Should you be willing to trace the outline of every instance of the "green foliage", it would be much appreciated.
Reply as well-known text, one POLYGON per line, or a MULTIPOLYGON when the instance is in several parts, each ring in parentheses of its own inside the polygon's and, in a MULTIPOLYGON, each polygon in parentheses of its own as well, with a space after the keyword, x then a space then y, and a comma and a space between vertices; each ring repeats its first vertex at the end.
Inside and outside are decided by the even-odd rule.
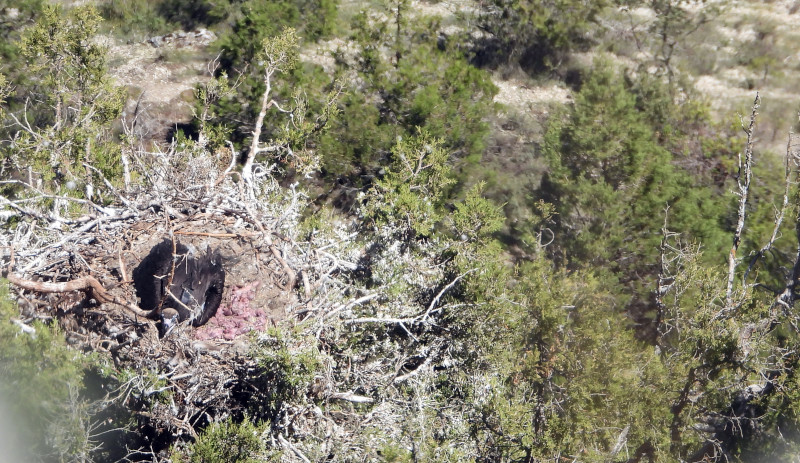
MULTIPOLYGON (((593 269, 573 279, 557 273, 544 276, 541 264, 521 268, 513 295, 531 295, 526 302, 537 308, 524 323, 518 305, 507 305, 502 323, 534 327, 529 338, 508 338, 522 347, 499 347, 498 353, 512 352, 509 362, 519 358, 532 359, 512 383, 526 395, 518 398, 499 388, 486 412, 499 421, 533 420, 535 432, 519 429, 516 442, 534 442, 517 448, 520 457, 531 458, 531 447, 542 451, 534 459, 585 448, 587 460, 608 461, 615 441, 624 429, 629 448, 639 446, 663 461, 688 458, 711 436, 697 431, 708 423, 708 410, 729 410, 747 385, 764 383, 754 372, 781 371, 777 344, 765 337, 744 342, 741 335, 759 323, 770 309, 771 296, 762 297, 749 286, 735 287, 733 308, 726 308, 726 274, 718 265, 730 238, 724 231, 728 204, 711 196, 724 190, 724 181, 715 182, 711 164, 727 171, 733 142, 720 135, 725 132, 710 124, 702 105, 685 105, 677 109, 665 89, 650 81, 624 82, 602 66, 587 77, 569 116, 552 121, 543 144, 552 168, 542 190, 556 207, 556 256, 563 255, 574 268, 593 269), (649 305, 638 279, 664 271, 670 287, 654 310, 656 355, 622 329, 628 322, 615 313, 631 296, 640 308, 649 305), (669 269, 658 268, 663 208, 669 204, 668 228, 683 231, 681 240, 662 247, 669 269), (705 140, 688 139, 693 131, 711 128, 705 140), (550 302, 559 291, 578 299, 550 302), (702 239, 705 256, 689 242, 702 239), (532 401, 540 402, 538 415, 529 408, 532 401), (634 406, 626 405, 628 397, 637 397, 634 406), (602 371, 615 371, 613 377, 603 376, 602 371), (547 286, 533 284, 541 278, 547 286)), ((780 197, 780 170, 764 159, 764 184, 754 185, 747 213, 753 223, 751 250, 771 234, 770 198, 780 197)), ((782 408, 781 400, 766 398, 751 407, 782 408)), ((506 436, 513 428, 508 424, 502 428, 506 436)), ((553 214, 544 208, 542 218, 553 214)))
MULTIPOLYGON (((747 339, 743 337, 748 327, 758 323, 769 309, 771 298, 762 300, 747 287, 736 289, 733 294, 734 311, 719 303, 726 298, 726 274, 713 267, 702 264, 697 247, 677 241, 671 243, 665 258, 678 263, 679 270, 665 295, 657 344, 664 370, 661 376, 663 393, 670 396, 672 419, 669 426, 670 444, 669 451, 675 457, 686 458, 698 449, 703 437, 697 434, 698 423, 708 422, 704 410, 732 410, 739 394, 748 386, 763 384, 764 377, 754 372, 781 370, 783 362, 778 354, 782 349, 767 337, 747 339)), ((745 442, 754 436, 746 426, 741 436, 745 442)), ((778 407, 779 399, 767 408, 778 407)), ((765 396, 764 400, 771 402, 776 399, 765 396)), ((749 404, 755 410, 759 403, 749 404)), ((767 431, 768 427, 762 427, 759 432, 767 431)))
POLYGON ((127 36, 135 35, 138 33, 148 36, 167 33, 171 28, 159 11, 164 0, 104 0, 99 5, 99 11, 103 18, 107 21, 107 25, 112 26, 115 30, 127 36))
MULTIPOLYGON (((510 281, 509 271, 502 246, 494 237, 495 233, 502 228, 504 221, 503 210, 490 200, 483 197, 484 183, 480 182, 467 191, 465 199, 455 203, 455 210, 448 220, 452 234, 451 248, 449 253, 453 258, 450 270, 464 277, 462 288, 464 299, 480 303, 494 304, 496 296, 504 293, 510 281)), ((474 314, 453 314, 453 321, 458 322, 458 317, 463 317, 466 325, 478 319, 478 323, 484 323, 493 316, 481 310, 474 314)))
POLYGON ((415 23, 407 20, 407 6, 401 3, 385 6, 386 19, 376 19, 364 10, 352 19, 352 38, 358 47, 355 57, 346 56, 344 51, 337 51, 338 72, 349 73, 354 66, 359 75, 361 85, 343 98, 342 116, 331 128, 329 135, 322 138, 323 164, 324 171, 339 176, 350 174, 349 181, 357 185, 369 184, 373 174, 380 171, 397 136, 413 137, 420 127, 441 141, 451 155, 450 165, 477 165, 484 151, 488 129, 485 119, 493 108, 492 100, 497 91, 488 74, 472 66, 457 47, 448 47, 437 39, 440 24, 437 18, 416 18, 415 23))
POLYGON ((68 180, 95 176, 96 172, 83 166, 83 162, 90 164, 112 180, 120 177, 119 148, 109 139, 110 125, 120 115, 124 100, 123 90, 115 86, 107 73, 106 49, 94 41, 101 19, 93 6, 76 7, 65 13, 60 6, 47 5, 37 23, 24 32, 21 42, 22 55, 28 60, 28 73, 38 80, 36 91, 40 104, 32 109, 42 117, 33 132, 27 127, 19 132, 15 145, 22 152, 33 153, 26 161, 48 181, 64 176, 68 180))
POLYGON ((463 201, 456 204, 456 210, 452 217, 453 226, 455 230, 455 235, 459 237, 463 240, 474 240, 486 237, 499 230, 503 224, 503 216, 501 210, 488 200, 482 197, 482 193, 485 187, 485 183, 480 182, 467 192, 466 198, 463 201))
POLYGON ((552 121, 545 136, 543 150, 549 161, 551 170, 542 187, 544 198, 556 204, 556 240, 565 250, 572 263, 608 264, 612 270, 628 273, 645 262, 655 263, 665 207, 670 206, 670 228, 684 230, 690 236, 703 241, 710 249, 719 250, 728 239, 722 227, 727 205, 707 189, 696 188, 696 180, 687 172, 676 166, 672 154, 659 144, 658 134, 637 106, 637 98, 618 75, 607 66, 600 65, 586 80, 567 119, 552 121))
POLYGON ((509 62, 519 62, 525 69, 540 70, 557 67, 565 52, 579 49, 588 41, 586 35, 595 23, 599 13, 613 2, 606 0, 598 1, 586 0, 495 0, 482 9, 480 19, 483 26, 490 31, 496 43, 486 44, 486 49, 479 52, 478 61, 493 65, 509 62))
POLYGON ((246 179, 250 174, 255 155, 260 151, 270 152, 273 158, 287 165, 299 174, 308 177, 319 169, 319 160, 312 137, 324 131, 329 120, 337 115, 336 101, 341 90, 336 83, 325 97, 317 113, 313 115, 301 90, 296 89, 292 95, 293 107, 284 108, 273 98, 272 89, 276 78, 294 70, 298 59, 298 38, 294 29, 286 28, 279 36, 266 38, 262 41, 262 49, 258 56, 260 70, 263 66, 262 84, 266 87, 259 99, 261 103, 251 142, 249 155, 243 169, 243 175, 246 179), (269 113, 287 120, 280 125, 275 124, 270 131, 271 139, 265 143, 262 136, 263 123, 269 113), (274 106, 277 110, 268 112, 274 106))
POLYGON ((393 151, 393 162, 385 177, 377 181, 363 209, 365 216, 374 221, 376 227, 390 226, 403 236, 408 236, 413 233, 422 236, 429 236, 441 218, 437 209, 445 187, 453 181, 449 177, 450 168, 447 163, 448 155, 440 140, 434 138, 426 132, 420 131, 419 135, 409 138, 399 137, 393 151))
MULTIPOLYGON (((722 9, 726 7, 725 2, 714 3, 710 2, 696 14, 691 13, 693 5, 690 0, 652 0, 647 2, 652 9, 656 16, 656 20, 651 25, 648 39, 652 41, 653 54, 661 75, 665 75, 672 84, 677 70, 675 65, 676 55, 676 50, 685 45, 686 38, 715 16, 721 13, 722 9)), ((639 3, 635 1, 630 3, 639 3)))
POLYGON ((383 153, 388 152, 395 138, 395 131, 382 121, 380 109, 370 102, 362 92, 348 91, 342 97, 340 101, 341 116, 331 124, 331 129, 321 137, 322 165, 323 171, 327 176, 335 178, 352 178, 359 184, 361 179, 358 174, 377 169, 383 153), (387 147, 385 150, 377 147, 387 147))
POLYGON ((215 76, 206 83, 198 85, 195 89, 195 99, 200 110, 196 117, 196 121, 199 126, 198 131, 204 139, 209 149, 213 151, 223 147, 229 140, 231 130, 224 126, 212 122, 216 120, 220 117, 218 104, 222 99, 230 98, 235 94, 235 90, 232 86, 228 78, 227 73, 223 72, 219 76, 215 76))
POLYGON ((636 341, 623 316, 614 308, 614 296, 606 290, 602 281, 589 273, 579 272, 572 274, 554 269, 548 261, 540 257, 517 268, 513 290, 495 302, 490 325, 485 334, 491 347, 488 356, 493 373, 488 375, 488 384, 476 393, 474 402, 473 433, 484 458, 507 461, 546 461, 556 455, 580 455, 584 461, 613 461, 612 449, 624 428, 631 451, 646 442, 661 450, 666 444, 662 432, 670 420, 668 396, 660 391, 662 368, 650 349, 636 341))
POLYGON ((63 335, 57 328, 38 322, 31 324, 34 332, 28 333, 22 331, 13 321, 20 315, 8 295, 7 284, 4 280, 0 288, 0 343, 3 347, 0 351, 0 396, 5 402, 14 420, 14 431, 28 452, 32 461, 85 461, 94 444, 89 433, 91 410, 88 404, 80 398, 79 394, 82 389, 83 372, 88 360, 84 355, 67 347, 63 339, 63 335))
POLYGON ((248 382, 259 389, 260 393, 254 397, 249 405, 250 411, 254 416, 264 420, 275 419, 274 413, 280 409, 284 402, 298 400, 311 382, 315 373, 320 367, 320 354, 313 343, 287 336, 276 329, 271 331, 265 336, 259 337, 253 346, 251 355, 258 361, 257 371, 249 372, 248 382))
POLYGON ((267 91, 266 80, 270 81, 269 95, 270 107, 281 107, 280 111, 273 109, 267 112, 263 125, 261 140, 271 140, 272 144, 291 148, 282 152, 292 155, 277 158, 290 169, 303 170, 302 175, 318 168, 319 160, 312 147, 318 143, 316 138, 322 135, 327 123, 336 113, 335 101, 340 91, 338 84, 332 81, 319 67, 297 61, 305 29, 294 30, 304 24, 303 19, 316 13, 313 9, 298 10, 298 4, 288 2, 247 2, 241 5, 243 15, 234 25, 230 32, 221 36, 215 45, 220 49, 220 70, 228 75, 238 75, 234 88, 235 94, 215 101, 206 128, 216 132, 229 134, 232 143, 242 145, 250 138, 261 106, 255 102, 261 101, 267 91), (272 75, 280 74, 280 80, 272 75))
POLYGON ((230 72, 235 69, 243 70, 247 64, 255 64, 256 56, 263 50, 259 47, 265 39, 279 35, 284 28, 291 27, 298 28, 305 40, 313 41, 330 31, 336 17, 337 0, 279 0, 266 2, 250 0, 241 3, 239 16, 236 20, 230 32, 221 36, 215 44, 222 52, 220 57, 223 69, 230 72))
MULTIPOLYGON (((452 182, 447 153, 441 142, 422 129, 417 136, 409 138, 399 137, 392 153, 392 162, 385 173, 363 197, 364 202, 360 212, 367 220, 368 230, 374 231, 374 239, 378 244, 370 259, 381 264, 371 269, 372 284, 386 284, 387 292, 395 297, 413 299, 420 289, 418 278, 408 276, 432 271, 421 269, 433 262, 443 262, 444 276, 450 286, 457 284, 459 301, 468 301, 468 309, 443 314, 442 323, 450 327, 453 336, 480 336, 480 325, 485 323, 488 311, 471 306, 493 300, 494 295, 503 292, 508 281, 508 271, 501 248, 492 235, 504 224, 501 209, 482 196, 484 184, 480 183, 469 190, 464 200, 456 202, 454 213, 446 215, 442 204, 448 187, 452 182)), ((464 361, 474 357, 477 351, 472 345, 471 352, 464 352, 464 361)))
MULTIPOLYGON (((126 37, 142 35, 148 37, 180 29, 188 31, 217 25, 231 18, 238 9, 228 0, 206 0, 198 1, 176 0, 145 0, 141 1, 121 0, 103 0, 99 5, 100 12, 103 16, 115 30, 120 32, 126 37)), ((234 5, 239 2, 234 0, 234 5)))
POLYGON ((178 24, 185 30, 192 30, 204 26, 210 26, 218 23, 226 19, 229 15, 232 8, 231 4, 229 0, 203 0, 199 1, 189 0, 163 0, 159 2, 158 9, 159 14, 168 21, 174 23, 178 24))
POLYGON ((396 445, 386 444, 379 449, 378 452, 382 462, 391 463, 410 463, 414 461, 413 456, 411 452, 396 445))
MULTIPOLYGON (((223 73, 227 76, 236 76, 234 84, 230 84, 234 94, 221 95, 208 101, 211 107, 202 107, 207 103, 198 99, 198 112, 204 116, 198 123, 209 132, 229 134, 231 141, 240 146, 252 135, 252 129, 260 107, 257 103, 265 91, 263 58, 265 41, 280 35, 283 30, 298 26, 301 19, 300 13, 296 5, 289 0, 269 2, 247 1, 238 6, 238 13, 233 15, 234 23, 229 31, 221 35, 212 47, 219 51, 219 67, 216 71, 218 79, 223 73)), ((273 82, 273 92, 279 94, 272 99, 282 102, 287 95, 289 82, 282 80, 273 82)), ((271 135, 270 129, 284 124, 274 124, 269 115, 265 125, 267 135, 271 135)))
POLYGON ((7 79, 4 75, 0 74, 0 120, 4 119, 5 115, 5 111, 6 99, 10 91, 8 85, 7 79))
MULTIPOLYGON (((776 212, 781 208, 785 189, 784 177, 785 169, 784 160, 770 152, 762 152, 753 167, 753 175, 756 180, 751 187, 746 214, 746 224, 740 246, 740 255, 749 257, 762 248, 770 239, 775 227, 776 212)), ((793 215, 793 208, 791 204, 786 212, 788 221, 784 222, 777 235, 774 245, 774 251, 762 257, 753 274, 749 275, 748 283, 757 278, 760 283, 772 287, 782 287, 785 283, 785 268, 792 265, 792 259, 796 250, 793 215)), ((750 265, 750 258, 745 258, 743 264, 750 265)), ((792 193, 790 189, 789 196, 790 202, 792 193)))
MULTIPOLYGON (((27 77, 25 70, 27 65, 20 52, 19 40, 22 32, 26 26, 36 21, 46 1, 42 0, 0 0, 0 10, 3 16, 0 22, 0 71, 8 77, 10 82, 16 85, 26 85, 27 77), (11 11, 16 11, 13 16, 11 11)), ((14 98, 15 103, 23 103, 26 95, 18 89, 14 98)))
POLYGON ((295 68, 297 61, 299 39, 296 32, 293 28, 285 28, 281 33, 272 37, 265 37, 262 41, 256 57, 265 70, 265 72, 271 75, 275 73, 279 74, 287 72, 295 68))
POLYGON ((242 17, 236 21, 230 33, 221 36, 215 44, 221 51, 220 59, 223 69, 230 72, 236 69, 243 69, 247 65, 256 62, 257 55, 262 51, 261 46, 265 39, 279 35, 282 29, 296 26, 300 19, 300 14, 297 7, 289 1, 263 2, 248 1, 241 5, 242 17))
MULTIPOLYGON (((640 109, 660 145, 672 154, 672 163, 680 173, 689 174, 693 185, 687 189, 689 196, 710 195, 712 200, 704 199, 702 208, 689 208, 690 214, 680 220, 682 225, 676 227, 672 215, 678 211, 670 210, 670 228, 681 231, 701 240, 705 250, 703 257, 712 261, 728 251, 729 235, 719 231, 733 229, 732 202, 728 193, 732 187, 730 179, 738 174, 737 160, 745 144, 745 138, 741 120, 734 115, 719 122, 713 120, 709 106, 700 95, 688 90, 679 90, 691 96, 688 100, 675 105, 672 94, 678 89, 690 87, 683 76, 675 75, 673 85, 664 84, 663 79, 645 75, 628 84, 637 99, 636 107, 640 109), (708 214, 709 210, 717 218, 713 221, 691 221, 691 215, 708 214)), ((758 152, 754 167, 755 182, 749 193, 747 212, 748 219, 743 236, 741 256, 758 250, 768 241, 774 226, 775 210, 780 207, 785 186, 783 158, 768 152, 758 152)), ((774 270, 776 265, 792 265, 776 256, 791 254, 789 236, 779 233, 775 246, 780 251, 761 262, 774 270)), ((774 281, 768 275, 777 277, 780 272, 765 272, 764 284, 782 286, 781 277, 774 281)), ((756 127, 756 133, 763 132, 764 128, 756 127)))
POLYGON ((304 16, 303 32, 308 40, 317 40, 328 37, 332 34, 337 23, 340 4, 340 0, 308 0, 298 1, 299 8, 304 16))
POLYGON ((246 417, 241 423, 235 423, 231 420, 221 423, 215 423, 206 428, 194 443, 186 448, 174 453, 173 457, 176 461, 191 463, 255 463, 279 460, 279 454, 272 454, 268 455, 263 435, 265 431, 262 427, 254 424, 246 417))
POLYGON ((81 7, 70 10, 66 15, 60 6, 49 5, 44 8, 41 18, 35 26, 25 31, 23 35, 21 45, 23 56, 30 61, 29 70, 38 73, 44 71, 44 80, 47 85, 52 87, 59 93, 70 91, 83 93, 99 83, 104 77, 106 69, 105 62, 105 49, 94 43, 93 39, 97 31, 101 19, 94 7, 81 7))
MULTIPOLYGON (((488 128, 484 120, 496 90, 487 74, 472 67, 459 50, 440 50, 436 38, 437 21, 428 19, 412 27, 401 17, 398 21, 401 26, 393 36, 380 34, 388 30, 389 21, 372 21, 365 12, 354 19, 354 34, 359 50, 356 59, 366 87, 348 92, 342 98, 338 110, 343 116, 332 120, 331 94, 339 91, 320 70, 305 64, 272 83, 275 102, 283 105, 300 95, 306 111, 294 113, 309 120, 320 114, 328 133, 319 132, 319 117, 310 128, 319 134, 316 151, 324 154, 321 167, 329 180, 338 175, 340 183, 369 184, 385 159, 397 136, 413 136, 419 126, 442 140, 453 156, 452 165, 459 162, 478 163, 484 148, 488 128), (400 58, 394 66, 381 51, 381 43, 390 46, 400 58)), ((314 8, 297 9, 295 4, 258 2, 241 6, 247 13, 235 24, 231 33, 221 37, 217 44, 222 49, 221 62, 224 70, 244 69, 248 63, 262 62, 264 40, 277 35, 284 26, 298 25, 314 8)), ((215 123, 240 130, 232 133, 234 140, 240 143, 250 136, 249 121, 255 120, 259 106, 253 104, 260 99, 266 89, 258 66, 251 66, 238 88, 237 98, 219 101, 215 123)), ((270 112, 264 122, 264 138, 282 141, 288 136, 280 130, 285 124, 278 112, 270 112)), ((342 67, 336 72, 343 76, 349 71, 342 67)), ((304 141, 309 130, 299 130, 304 141)), ((318 18, 305 24, 318 23, 318 18)), ((298 34, 309 33, 301 28, 298 34)))
MULTIPOLYGON (((512 231, 526 247, 517 266, 495 237, 505 224, 502 209, 485 197, 486 184, 470 179, 484 149, 495 88, 488 74, 471 65, 453 36, 441 40, 441 20, 409 15, 407 0, 387 4, 382 15, 356 14, 353 23, 354 56, 337 51, 338 74, 355 71, 357 86, 336 105, 338 90, 320 67, 300 62, 301 36, 313 39, 330 31, 336 2, 285 0, 272 2, 246 1, 232 18, 232 30, 220 40, 225 70, 197 89, 199 140, 187 149, 222 149, 230 137, 248 138, 268 74, 272 101, 261 139, 289 149, 277 159, 296 170, 316 151, 323 152, 326 173, 363 187, 359 242, 332 223, 339 218, 327 210, 307 218, 290 240, 313 242, 321 234, 332 235, 325 248, 359 246, 352 273, 342 265, 323 276, 331 281, 343 275, 341 292, 313 296, 324 305, 342 296, 341 315, 362 317, 343 326, 321 316, 316 337, 275 329, 252 339, 254 367, 242 370, 231 394, 254 419, 210 424, 193 444, 173 449, 173 460, 189 462, 250 462, 280 459, 266 448, 271 434, 300 430, 284 426, 286 414, 322 397, 311 391, 327 365, 320 348, 341 356, 352 370, 332 370, 331 385, 384 400, 371 416, 413 411, 395 430, 341 428, 353 442, 375 444, 356 457, 386 461, 618 461, 630 457, 616 445, 621 441, 632 457, 657 461, 685 460, 715 432, 702 432, 711 417, 723 420, 744 387, 774 380, 775 394, 758 398, 760 434, 731 453, 762 442, 764 456, 786 446, 778 435, 800 423, 796 346, 798 341, 788 309, 777 317, 783 325, 743 343, 745 329, 778 312, 764 286, 736 285, 733 307, 726 307, 726 273, 717 266, 730 242, 728 183, 740 142, 736 127, 710 123, 709 107, 689 93, 679 106, 674 97, 684 84, 672 70, 670 49, 657 56, 670 79, 644 74, 628 80, 601 62, 587 75, 570 108, 553 116, 540 146, 550 168, 540 191, 526 199, 527 214, 512 231), (668 288, 651 304, 661 250, 675 252, 668 288), (622 309, 632 300, 646 308, 653 332, 636 331, 622 309), (659 250, 666 206, 670 206, 667 228, 683 232, 683 239, 659 250), (227 78, 231 71, 249 66, 238 88, 227 78)), ((92 7, 47 7, 20 43, 41 103, 32 132, 19 134, 14 149, 57 189, 60 175, 88 183, 84 162, 112 180, 119 176, 119 148, 108 133, 123 101, 106 76, 105 51, 93 41, 100 21, 92 7)), ((67 348, 57 328, 36 322, 31 335, 9 320, 19 315, 2 292, 0 302, 0 397, 7 400, 28 446, 43 460, 85 460, 92 440, 87 430, 93 410, 80 395, 86 357, 67 348)), ((553 68, 564 51, 582 47, 597 15, 610 1, 495 1, 497 15, 483 17, 512 57, 553 68)), ((231 2, 206 0, 191 6, 184 0, 148 2, 139 19, 130 4, 113 0, 133 27, 158 28, 173 20, 187 27, 228 18, 231 2)), ((772 231, 772 205, 781 195, 782 166, 766 157, 758 160, 741 254, 760 247, 772 231)), ((126 397, 143 405, 174 400, 167 377, 157 372, 116 371, 117 382, 138 384, 126 397)), ((788 232, 771 259, 752 273, 751 280, 783 288, 788 232)), ((326 400, 319 410, 352 413, 372 406, 326 400)), ((681 34, 680 15, 658 10, 669 37, 681 34)), ((663 9, 680 2, 650 2, 663 9)), ((351 458, 348 448, 330 458, 351 458)), ((0 104, 7 87, 0 76, 0 104)), ((310 437, 302 450, 317 449, 310 437)))

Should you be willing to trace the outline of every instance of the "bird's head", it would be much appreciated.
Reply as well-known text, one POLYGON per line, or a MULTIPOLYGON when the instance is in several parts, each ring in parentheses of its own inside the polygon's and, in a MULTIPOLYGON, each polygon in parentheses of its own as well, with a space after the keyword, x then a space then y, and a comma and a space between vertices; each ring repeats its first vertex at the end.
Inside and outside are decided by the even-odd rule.
POLYGON ((168 335, 171 331, 179 322, 179 315, 178 311, 173 308, 164 308, 161 312, 162 332, 164 336, 168 335))

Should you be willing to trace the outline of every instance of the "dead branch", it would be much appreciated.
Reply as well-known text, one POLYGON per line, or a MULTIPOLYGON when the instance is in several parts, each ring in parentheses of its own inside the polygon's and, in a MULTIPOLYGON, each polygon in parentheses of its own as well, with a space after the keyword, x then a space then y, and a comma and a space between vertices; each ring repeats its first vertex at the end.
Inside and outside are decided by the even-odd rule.
POLYGON ((739 176, 737 180, 738 191, 735 193, 739 196, 738 219, 733 238, 733 244, 729 254, 729 264, 726 297, 726 310, 734 310, 733 290, 737 263, 737 258, 736 253, 740 245, 742 232, 745 224, 746 207, 748 198, 752 175, 753 153, 753 136, 757 111, 759 107, 760 98, 757 92, 752 107, 749 124, 746 128, 742 122, 742 127, 746 134, 747 138, 744 153, 744 163, 741 154, 739 156, 739 176))
MULTIPOLYGON (((283 288, 284 290, 289 291, 295 286, 296 278, 296 274, 283 257, 272 241, 271 234, 263 224, 257 217, 248 201, 245 199, 242 205, 245 209, 251 221, 259 230, 274 258, 280 263, 288 277, 288 282, 283 288)), ((242 197, 246 198, 244 191, 244 187, 240 182, 239 189, 242 197)))
POLYGON ((656 297, 656 304, 659 312, 657 318, 656 323, 660 325, 660 322, 663 316, 663 312, 665 308, 663 297, 668 291, 672 284, 673 279, 667 269, 667 263, 668 239, 676 234, 669 231, 667 227, 668 219, 669 205, 665 207, 664 222, 662 229, 662 237, 660 246, 659 261, 659 272, 657 278, 656 297))
POLYGON ((792 152, 792 133, 790 132, 788 138, 786 150, 784 166, 785 170, 784 181, 785 188, 781 207, 776 214, 773 231, 767 243, 757 252, 753 256, 742 278, 743 284, 746 284, 748 275, 762 257, 773 247, 774 243, 778 237, 785 214, 788 208, 791 186, 796 180, 797 176, 796 169, 798 164, 797 159, 792 152), (795 172, 795 180, 792 179, 792 172, 795 172), (795 169, 790 168, 793 162, 795 169))
POLYGON ((86 169, 93 171, 96 175, 100 176, 107 189, 112 192, 125 206, 129 208, 134 209, 132 202, 116 189, 100 170, 88 163, 84 162, 83 164, 86 169))
MULTIPOLYGON (((172 248, 171 255, 172 253, 171 265, 169 275, 167 275, 167 280, 164 286, 166 288, 170 288, 173 282, 175 271, 176 265, 175 261, 176 249, 176 240, 174 239, 173 232, 171 232, 170 237, 172 248)), ((161 298, 158 305, 154 310, 154 314, 161 314, 163 307, 164 303, 169 298, 161 298)), ((168 289, 167 291, 174 301, 180 301, 180 299, 176 298, 168 289)), ((169 224, 169 217, 167 217, 167 221, 169 224)), ((172 231, 171 226, 169 231, 172 231)))
POLYGON ((21 278, 13 273, 9 272, 7 278, 11 283, 23 289, 45 293, 63 293, 75 291, 80 291, 89 292, 94 299, 101 303, 108 303, 120 306, 137 316, 147 318, 150 314, 135 306, 126 303, 113 296, 109 295, 101 283, 94 277, 88 276, 65 282, 38 282, 21 278))
POLYGON ((416 321, 416 318, 412 317, 401 318, 381 317, 361 317, 363 318, 349 319, 344 321, 345 324, 379 323, 392 324, 397 324, 412 323, 416 321))
POLYGON ((336 392, 332 393, 327 397, 330 399, 339 400, 343 400, 355 403, 371 403, 375 401, 372 398, 355 394, 351 391, 346 392, 336 392))
POLYGON ((620 452, 627 442, 627 435, 631 426, 628 425, 621 431, 619 435, 615 444, 610 453, 610 457, 613 458, 620 452))
POLYGON ((122 254, 121 249, 118 249, 117 255, 118 259, 118 264, 120 268, 120 271, 123 281, 129 281, 125 264, 122 258, 122 254))
MULTIPOLYGON (((747 357, 751 350, 751 341, 754 336, 763 335, 770 332, 777 326, 779 319, 791 309, 798 297, 797 292, 797 286, 800 282, 800 219, 795 224, 795 235, 798 242, 791 273, 782 292, 776 296, 769 308, 768 316, 756 322, 746 324, 740 329, 738 343, 739 348, 743 356, 747 357)), ((787 149, 787 171, 789 157, 797 159, 795 154, 791 152, 791 143, 792 137, 790 133, 787 149)), ((762 249, 768 248, 775 239, 771 238, 769 243, 762 249)), ((778 223, 773 232, 773 237, 777 235, 778 223)), ((787 172, 787 190, 789 183, 787 172)), ((785 192, 785 201, 788 196, 785 192)))
POLYGON ((305 463, 310 463, 310 461, 302 452, 289 442, 280 434, 278 434, 277 437, 282 446, 289 448, 293 453, 305 463))
POLYGON ((179 231, 172 232, 176 235, 193 236, 201 236, 223 238, 243 238, 257 236, 259 235, 256 233, 248 233, 244 232, 240 233, 209 232, 179 231))
POLYGON ((380 293, 376 292, 362 297, 344 304, 339 305, 328 312, 324 314, 324 319, 328 319, 337 313, 341 310, 350 308, 356 305, 364 304, 363 303, 376 298, 379 297, 380 293))
POLYGON ((394 384, 399 384, 406 381, 411 378, 425 371, 430 363, 432 362, 433 356, 429 354, 422 363, 418 367, 406 374, 395 377, 393 381, 394 384))
POLYGON ((0 184, 15 184, 33 192, 36 196, 33 198, 26 198, 16 201, 11 201, 6 199, 6 201, 12 205, 16 205, 18 203, 35 201, 41 199, 48 199, 66 201, 72 202, 86 206, 96 210, 104 215, 111 216, 115 215, 115 209, 105 207, 97 204, 90 200, 79 198, 75 198, 68 196, 49 194, 42 191, 38 188, 29 183, 19 180, 1 180, 0 184))
POLYGON ((233 170, 236 164, 237 159, 237 155, 233 144, 229 140, 228 142, 229 148, 231 152, 231 160, 227 168, 221 174, 215 182, 213 186, 215 188, 219 187, 220 185, 225 179, 233 170))
POLYGON ((32 326, 27 325, 20 320, 12 317, 11 321, 20 328, 21 331, 29 335, 34 336, 36 335, 36 331, 35 328, 31 327, 32 326))
POLYGON ((279 63, 275 65, 269 65, 265 68, 263 81, 266 87, 263 94, 259 113, 257 117, 250 148, 242 170, 242 177, 252 191, 252 172, 255 156, 261 151, 266 151, 268 148, 259 147, 264 118, 268 109, 274 106, 284 113, 289 113, 290 111, 282 109, 271 97, 272 85, 272 78, 275 73, 282 69, 285 64, 281 60, 289 59, 285 52, 278 57, 279 63))
POLYGON ((477 268, 473 268, 464 273, 459 275, 452 281, 445 286, 433 299, 429 305, 426 311, 422 317, 423 322, 427 321, 428 316, 429 316, 439 302, 444 293, 450 289, 463 278, 479 269, 477 268))

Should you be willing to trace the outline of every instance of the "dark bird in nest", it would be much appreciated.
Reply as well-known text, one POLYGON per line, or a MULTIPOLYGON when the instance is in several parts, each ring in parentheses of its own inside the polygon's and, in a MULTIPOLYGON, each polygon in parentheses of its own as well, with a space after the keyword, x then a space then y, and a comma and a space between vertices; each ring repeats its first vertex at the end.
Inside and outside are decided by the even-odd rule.
POLYGON ((204 325, 216 312, 222 300, 225 278, 225 271, 218 251, 207 250, 205 254, 197 256, 190 248, 176 241, 173 254, 173 241, 166 239, 152 248, 150 252, 133 271, 134 285, 143 310, 158 314, 162 323, 161 329, 163 334, 167 333, 178 323, 189 319, 194 327, 204 325))

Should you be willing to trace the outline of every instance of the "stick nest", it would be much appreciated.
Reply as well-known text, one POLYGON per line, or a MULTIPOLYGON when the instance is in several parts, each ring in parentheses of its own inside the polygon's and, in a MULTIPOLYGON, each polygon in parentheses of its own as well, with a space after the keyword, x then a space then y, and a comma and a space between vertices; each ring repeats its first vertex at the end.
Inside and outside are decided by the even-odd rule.
POLYGON ((22 312, 17 324, 30 329, 34 319, 59 323, 69 344, 82 351, 103 353, 113 364, 126 406, 138 412, 142 424, 165 436, 195 436, 198 426, 244 412, 249 375, 259 367, 250 355, 251 343, 271 326, 293 322, 292 313, 302 305, 297 289, 299 271, 309 275, 332 271, 331 265, 319 265, 317 254, 304 251, 291 237, 296 236, 299 216, 305 197, 293 188, 279 188, 266 165, 257 166, 253 180, 245 182, 231 175, 235 154, 232 150, 213 155, 204 150, 178 150, 174 145, 167 151, 129 150, 124 158, 127 182, 119 188, 104 178, 102 184, 86 186, 93 196, 86 199, 51 194, 36 180, 10 182, 16 190, 15 198, 2 198, 4 218, 18 221, 0 236, 5 250, 2 263, 22 312), (165 238, 174 239, 203 251, 208 247, 219 250, 228 276, 222 304, 208 325, 196 329, 185 323, 161 338, 156 315, 140 310, 131 278, 132 271, 155 244, 165 238), (142 180, 136 183, 129 181, 132 176, 142 180), (128 378, 126 371, 139 373, 128 378), (232 159, 219 159, 227 153, 232 159), (150 400, 156 394, 163 399, 150 400))

